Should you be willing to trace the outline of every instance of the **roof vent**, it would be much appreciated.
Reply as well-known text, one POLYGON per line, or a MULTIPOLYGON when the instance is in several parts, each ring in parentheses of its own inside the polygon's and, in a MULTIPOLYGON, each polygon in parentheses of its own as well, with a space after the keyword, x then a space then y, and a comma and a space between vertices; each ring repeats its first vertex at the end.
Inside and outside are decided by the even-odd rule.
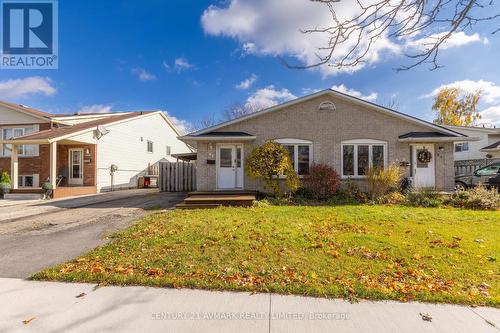
POLYGON ((334 103, 330 101, 325 101, 320 104, 318 109, 321 111, 336 111, 336 107, 334 103))

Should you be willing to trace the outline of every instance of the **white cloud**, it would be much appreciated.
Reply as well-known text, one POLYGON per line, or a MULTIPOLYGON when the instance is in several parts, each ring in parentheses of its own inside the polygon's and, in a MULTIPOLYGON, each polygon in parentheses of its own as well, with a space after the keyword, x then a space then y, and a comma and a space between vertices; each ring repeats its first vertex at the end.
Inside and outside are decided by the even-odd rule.
POLYGON ((0 81, 0 99, 22 98, 26 97, 30 95, 41 94, 48 96, 55 94, 57 90, 53 85, 52 79, 45 77, 34 76, 21 79, 15 79, 0 81))
MULTIPOLYGON (((296 58, 301 64, 310 65, 318 62, 318 54, 325 56, 326 51, 319 49, 328 44, 329 34, 302 34, 301 29, 330 26, 332 22, 330 12, 324 4, 317 2, 301 0, 287 0, 285 6, 283 0, 230 0, 226 6, 210 6, 204 12, 201 19, 204 32, 210 35, 231 37, 239 41, 244 54, 259 54, 277 56, 290 56, 296 58)), ((399 52, 399 48, 386 37, 382 37, 368 52, 365 59, 369 65, 382 59, 382 54, 386 52, 399 52)), ((335 5, 340 20, 350 18, 359 13, 359 7, 352 4, 342 2, 335 5)), ((332 63, 344 56, 356 41, 352 40, 338 48, 332 63)), ((318 69, 325 75, 338 73, 339 69, 329 66, 322 66, 318 69)), ((346 68, 342 71, 354 72, 367 64, 363 63, 354 68, 346 68)), ((363 38, 362 45, 368 45, 368 39, 363 38)))
POLYGON ((195 70, 196 66, 188 61, 189 60, 183 57, 179 57, 174 60, 174 61, 172 65, 171 65, 165 61, 162 62, 162 66, 167 72, 171 72, 175 71, 178 73, 189 70, 195 70))
POLYGON ((462 80, 442 85, 434 90, 430 93, 424 96, 427 97, 432 97, 436 96, 439 91, 444 88, 458 88, 469 93, 472 93, 478 90, 482 91, 481 101, 489 104, 496 103, 500 103, 500 86, 494 83, 495 82, 480 80, 476 81, 470 80, 462 80))
POLYGON ((266 87, 258 90, 251 95, 247 100, 245 104, 245 107, 251 110, 259 110, 263 109, 297 98, 296 96, 292 94, 289 90, 284 88, 280 90, 275 89, 274 85, 270 85, 266 87))
POLYGON ((257 75, 253 74, 251 74, 250 77, 249 77, 241 82, 237 85, 236 86, 237 89, 243 89, 241 90, 249 89, 257 80, 257 75))
POLYGON ((492 106, 485 109, 480 112, 482 118, 478 121, 483 124, 491 124, 497 126, 495 127, 500 127, 500 105, 495 105, 497 106, 492 106))
MULTIPOLYGON (((206 34, 233 38, 240 43, 243 55, 254 54, 287 57, 292 57, 291 63, 297 62, 303 65, 310 65, 317 64, 319 60, 318 56, 325 57, 330 50, 321 49, 328 45, 331 36, 328 32, 322 33, 303 34, 303 30, 328 27, 332 27, 332 16, 325 4, 320 1, 296 0, 228 0, 219 5, 211 5, 204 12, 201 18, 202 26, 206 34)), ((334 53, 329 63, 316 69, 321 71, 323 75, 330 75, 342 72, 353 72, 386 59, 392 55, 400 55, 412 48, 421 48, 426 39, 413 36, 399 39, 391 38, 387 32, 374 40, 370 39, 376 34, 377 28, 372 26, 373 30, 367 29, 361 38, 359 47, 354 53, 348 54, 359 40, 355 34, 345 42, 337 45, 334 53), (348 59, 353 60, 359 56, 363 56, 363 62, 351 67, 344 67, 340 69, 334 66, 347 55, 348 59), (369 46, 367 53, 363 54, 369 46)), ((362 13, 360 6, 354 1, 339 1, 333 4, 338 21, 342 22, 355 18, 362 13)), ((456 47, 475 42, 488 43, 487 39, 483 38, 478 34, 467 35, 463 32, 457 32, 443 45, 442 49, 456 47)), ((375 2, 368 0, 362 3, 367 6, 375 2)), ((438 34, 426 38, 435 38, 438 34)))
POLYGON ((193 131, 194 127, 191 123, 185 120, 176 117, 169 114, 168 111, 163 111, 172 122, 173 124, 177 129, 181 135, 184 135, 192 131, 193 131))
POLYGON ((361 92, 354 89, 350 89, 348 88, 343 84, 339 85, 335 85, 331 87, 331 89, 359 98, 368 101, 374 101, 377 99, 378 95, 377 93, 373 92, 368 95, 365 95, 361 93, 361 92))
MULTIPOLYGON (((476 33, 469 35, 462 31, 458 32, 452 33, 450 37, 441 45, 440 49, 443 50, 451 48, 463 46, 471 43, 480 42, 484 44, 490 43, 486 37, 482 39, 480 35, 476 33)), ((414 48, 422 50, 425 50, 432 46, 441 38, 447 34, 447 32, 442 32, 418 39, 410 40, 407 42, 405 46, 410 49, 414 48)))
POLYGON ((154 74, 148 73, 145 69, 141 68, 135 68, 130 71, 134 74, 142 81, 149 81, 156 80, 157 78, 154 74))
POLYGON ((80 108, 77 112, 81 114, 90 113, 108 113, 112 112, 112 106, 108 105, 94 104, 92 105, 84 106, 80 108))
POLYGON ((196 66, 195 65, 190 63, 186 58, 181 57, 176 59, 175 58, 174 67, 178 72, 180 72, 186 70, 191 70, 196 68, 196 66))

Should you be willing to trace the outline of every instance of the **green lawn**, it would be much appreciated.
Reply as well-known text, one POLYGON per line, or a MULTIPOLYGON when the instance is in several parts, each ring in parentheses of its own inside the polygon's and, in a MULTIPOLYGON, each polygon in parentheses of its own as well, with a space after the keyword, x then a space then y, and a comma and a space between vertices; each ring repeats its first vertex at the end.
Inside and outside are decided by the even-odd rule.
POLYGON ((223 208, 211 210, 177 211, 150 215, 133 227, 115 235, 110 243, 72 261, 36 274, 34 279, 91 282, 107 284, 136 285, 272 292, 332 297, 409 300, 490 305, 500 307, 500 212, 467 210, 448 208, 413 208, 394 206, 276 207, 261 208, 223 208))

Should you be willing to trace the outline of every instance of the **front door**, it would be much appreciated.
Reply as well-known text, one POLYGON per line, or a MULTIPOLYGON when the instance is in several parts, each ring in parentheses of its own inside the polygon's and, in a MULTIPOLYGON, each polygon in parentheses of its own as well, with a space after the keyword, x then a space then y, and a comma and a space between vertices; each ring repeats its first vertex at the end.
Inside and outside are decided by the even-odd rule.
POLYGON ((413 145, 412 153, 413 169, 413 175, 414 187, 419 188, 435 188, 435 163, 434 144, 420 144, 418 145, 413 145))
POLYGON ((83 185, 83 149, 69 149, 69 176, 68 183, 71 185, 83 185))
POLYGON ((243 146, 241 145, 223 144, 225 145, 219 145, 217 149, 217 189, 243 189, 243 146))

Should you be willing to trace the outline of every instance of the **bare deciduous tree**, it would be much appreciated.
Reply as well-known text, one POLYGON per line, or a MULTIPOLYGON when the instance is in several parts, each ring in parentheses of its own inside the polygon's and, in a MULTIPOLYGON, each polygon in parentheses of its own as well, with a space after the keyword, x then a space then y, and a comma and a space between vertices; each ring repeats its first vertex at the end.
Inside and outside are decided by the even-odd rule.
MULTIPOLYGON (((419 43, 418 47, 410 48, 403 48, 406 56, 412 59, 410 64, 396 68, 400 70, 407 70, 422 64, 430 64, 431 71, 440 67, 438 60, 438 55, 443 46, 455 33, 464 32, 471 29, 478 23, 499 18, 498 7, 490 0, 439 0, 433 1, 419 0, 309 0, 325 5, 330 12, 332 25, 325 27, 319 27, 303 30, 303 34, 323 34, 327 36, 327 43, 318 49, 318 62, 307 65, 293 65, 283 60, 289 68, 311 68, 326 64, 339 69, 352 68, 366 63, 369 59, 370 52, 377 48, 377 42, 388 39, 392 42, 400 45, 418 38, 419 43), (340 6, 356 6, 356 12, 352 18, 341 18, 340 6)), ((500 28, 494 27, 492 33, 499 32, 500 28)))
POLYGON ((193 124, 189 130, 189 132, 193 132, 196 131, 213 126, 219 123, 219 122, 215 116, 216 115, 211 114, 211 115, 204 116, 204 117, 193 124))
POLYGON ((248 102, 244 104, 236 103, 235 103, 228 107, 222 114, 222 120, 227 121, 235 119, 255 112, 260 111, 260 109, 256 106, 248 102))

